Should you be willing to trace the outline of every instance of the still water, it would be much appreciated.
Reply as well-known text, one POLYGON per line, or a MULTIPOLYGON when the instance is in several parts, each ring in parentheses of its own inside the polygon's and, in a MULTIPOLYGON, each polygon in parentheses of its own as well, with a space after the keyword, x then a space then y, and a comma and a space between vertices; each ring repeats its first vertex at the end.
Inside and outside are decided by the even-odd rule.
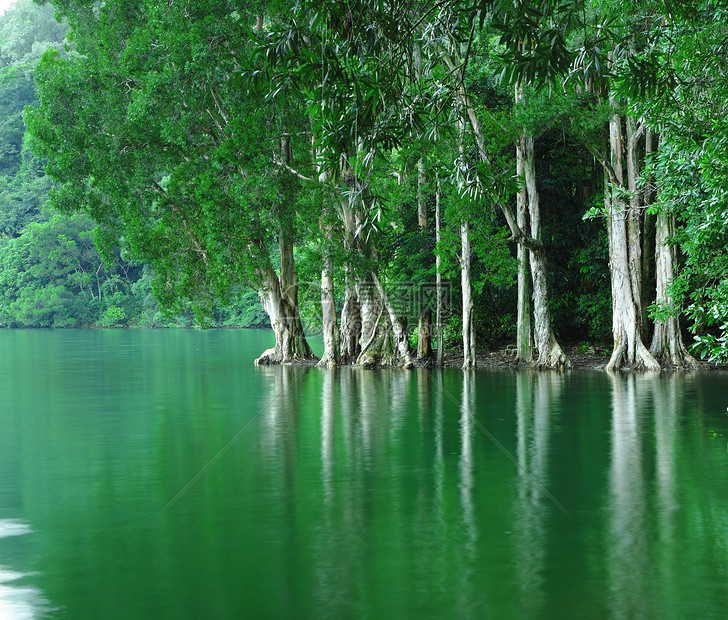
POLYGON ((271 333, 255 331, 157 331, 139 330, 33 331, 0 330, 0 619, 36 618, 103 619, 318 618, 724 618, 728 601, 728 375, 718 373, 652 376, 609 376, 603 373, 411 372, 254 367, 252 361, 271 341, 271 333))

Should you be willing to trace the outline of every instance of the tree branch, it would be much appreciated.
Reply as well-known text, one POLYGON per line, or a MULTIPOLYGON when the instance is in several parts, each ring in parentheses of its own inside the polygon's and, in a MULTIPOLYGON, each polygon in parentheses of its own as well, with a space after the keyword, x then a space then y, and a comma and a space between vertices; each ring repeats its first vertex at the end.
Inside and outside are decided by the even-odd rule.
POLYGON ((611 182, 619 184, 615 170, 609 161, 595 148, 587 144, 586 147, 589 152, 606 170, 611 182))
POLYGON ((183 210, 156 181, 152 181, 152 187, 165 198, 172 208, 180 217, 186 232, 192 240, 195 246, 195 250, 201 255, 203 262, 206 266, 209 266, 208 254, 196 234, 194 233, 189 224, 183 210))
POLYGON ((293 174, 300 179, 309 182, 313 182, 313 179, 309 178, 290 166, 274 156, 274 163, 279 166, 283 168, 289 172, 293 174))

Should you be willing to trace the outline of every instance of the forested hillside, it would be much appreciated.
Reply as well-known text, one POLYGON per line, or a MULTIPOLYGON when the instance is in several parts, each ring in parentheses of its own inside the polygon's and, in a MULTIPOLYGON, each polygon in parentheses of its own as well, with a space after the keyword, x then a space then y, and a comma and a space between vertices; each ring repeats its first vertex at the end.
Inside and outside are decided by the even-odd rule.
MULTIPOLYGON (((73 53, 73 43, 65 40, 69 29, 64 21, 57 21, 51 5, 40 6, 29 0, 17 0, 11 10, 0 17, 0 326, 53 327, 150 325, 151 326, 196 324, 192 309, 187 307, 172 315, 162 313, 149 288, 152 276, 149 268, 111 244, 103 262, 94 243, 95 222, 85 215, 65 215, 54 211, 45 204, 53 181, 43 171, 44 160, 33 155, 28 143, 22 114, 25 106, 38 104, 33 73, 43 53, 51 48, 65 57, 73 53)), ((265 325, 267 320, 252 291, 236 307, 218 308, 209 320, 215 324, 265 325)))
POLYGON ((565 343, 611 343, 606 368, 694 367, 696 355, 724 362, 728 311, 726 232, 728 13, 725 2, 501 1, 414 1, 185 2, 57 0, 54 7, 71 25, 71 43, 63 47, 59 30, 35 71, 39 100, 5 48, 10 35, 2 34, 2 88, 27 89, 22 105, 3 110, 2 251, 3 312, 32 318, 31 287, 47 298, 62 299, 61 287, 87 293, 98 316, 79 319, 82 309, 67 309, 68 324, 111 324, 141 313, 116 295, 139 301, 135 287, 147 287, 165 311, 215 317, 232 304, 251 309, 251 288, 259 294, 276 335, 276 347, 261 355, 260 364, 313 360, 303 323, 323 330, 325 350, 321 363, 399 366, 440 361, 444 348, 461 349, 464 368, 476 366, 475 350, 514 342, 520 362, 546 368, 568 368, 565 343), (57 216, 43 215, 38 203, 48 184, 37 157, 54 183, 49 195, 57 216), (30 140, 11 143, 4 135, 23 136, 19 110, 25 104, 30 140), (88 239, 92 221, 99 225, 95 238, 105 260, 102 265, 88 239))

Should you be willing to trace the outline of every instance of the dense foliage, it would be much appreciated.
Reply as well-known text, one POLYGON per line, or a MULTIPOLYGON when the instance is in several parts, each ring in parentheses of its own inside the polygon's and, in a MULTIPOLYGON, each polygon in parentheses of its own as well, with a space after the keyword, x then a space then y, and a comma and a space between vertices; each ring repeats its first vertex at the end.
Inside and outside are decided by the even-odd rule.
POLYGON ((0 257, 4 287, 0 322, 6 325, 118 325, 157 322, 157 303, 165 312, 212 323, 261 323, 260 296, 278 340, 267 361, 311 359, 300 323, 323 328, 327 360, 409 365, 412 345, 427 362, 430 338, 438 349, 462 346, 466 360, 475 344, 490 348, 517 340, 519 360, 556 368, 569 365, 557 342, 615 342, 609 367, 692 366, 681 339, 689 327, 694 353, 725 362, 728 325, 726 159, 728 85, 726 7, 724 2, 502 2, 336 1, 186 2, 58 0, 53 5, 70 26, 72 35, 64 46, 65 27, 50 22, 51 8, 24 1, 0 20, 0 257), (431 291, 436 287, 445 300, 444 318, 436 320, 431 291), (47 195, 58 216, 41 210, 47 195))
MULTIPOLYGON (((38 103, 33 74, 42 54, 51 50, 60 58, 75 56, 74 43, 66 41, 67 25, 55 19, 51 5, 39 6, 29 0, 19 0, 9 12, 0 18, 0 264, 0 326, 71 327, 94 325, 105 327, 135 325, 191 325, 196 323, 192 307, 183 302, 163 312, 152 293, 154 274, 150 267, 125 254, 123 259, 114 243, 99 244, 105 255, 102 261, 95 242, 104 241, 95 234, 96 223, 87 217, 78 215, 67 217, 44 207, 53 184, 44 171, 44 162, 33 154, 30 148, 22 115, 24 108, 38 103)), ((240 291, 238 296, 225 308, 216 307, 209 320, 216 324, 264 326, 268 321, 253 292, 240 291)))

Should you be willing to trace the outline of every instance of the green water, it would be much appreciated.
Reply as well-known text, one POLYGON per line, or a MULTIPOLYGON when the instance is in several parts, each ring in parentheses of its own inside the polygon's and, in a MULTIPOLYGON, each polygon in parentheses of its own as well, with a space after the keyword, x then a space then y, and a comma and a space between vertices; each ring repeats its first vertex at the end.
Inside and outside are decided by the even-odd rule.
POLYGON ((270 333, 250 331, 0 331, 0 619, 43 617, 76 619, 351 618, 724 618, 728 596, 728 378, 723 374, 612 377, 598 373, 540 374, 481 371, 473 374, 253 367, 252 359, 272 342, 270 333))

